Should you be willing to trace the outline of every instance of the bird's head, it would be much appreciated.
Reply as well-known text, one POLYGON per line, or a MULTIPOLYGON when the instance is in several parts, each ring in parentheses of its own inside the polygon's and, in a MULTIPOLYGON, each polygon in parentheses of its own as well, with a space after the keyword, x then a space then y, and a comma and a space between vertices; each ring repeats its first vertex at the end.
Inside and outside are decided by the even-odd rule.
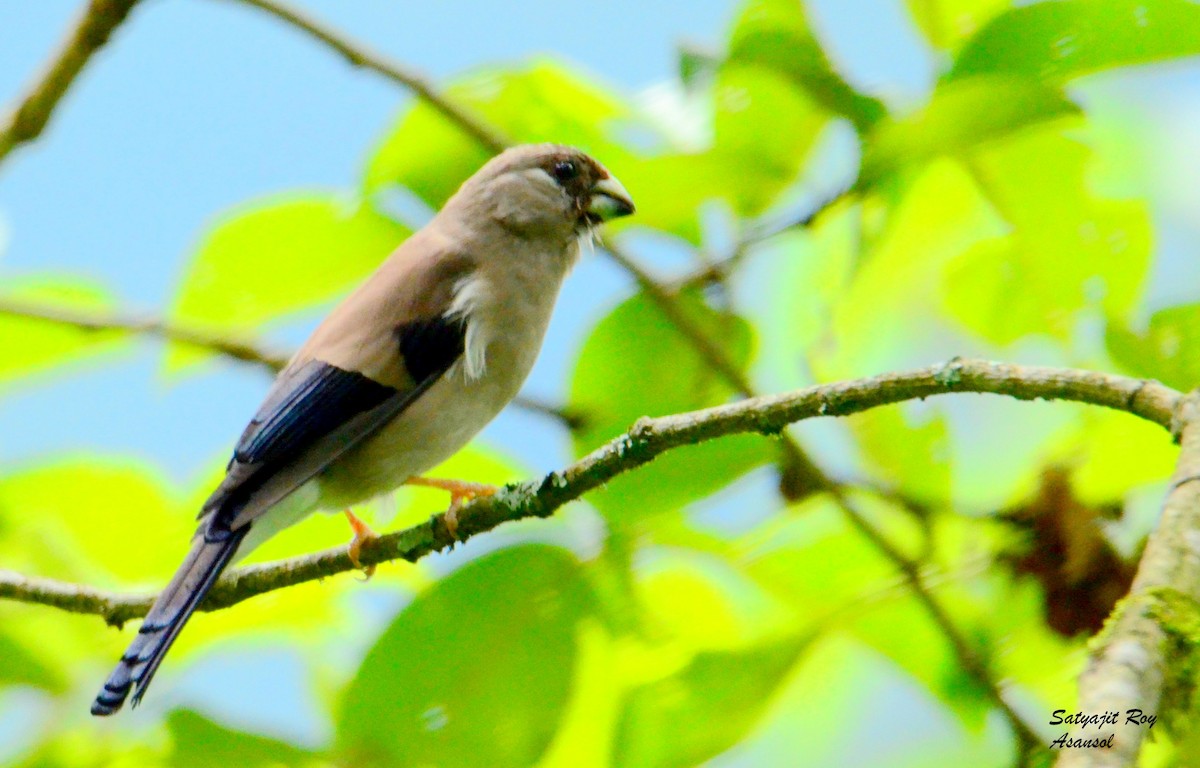
POLYGON ((505 228, 526 235, 573 236, 587 233, 602 222, 634 213, 635 208, 628 192, 600 163, 578 149, 562 145, 540 144, 514 147, 503 152, 491 160, 469 179, 448 206, 468 205, 505 228))

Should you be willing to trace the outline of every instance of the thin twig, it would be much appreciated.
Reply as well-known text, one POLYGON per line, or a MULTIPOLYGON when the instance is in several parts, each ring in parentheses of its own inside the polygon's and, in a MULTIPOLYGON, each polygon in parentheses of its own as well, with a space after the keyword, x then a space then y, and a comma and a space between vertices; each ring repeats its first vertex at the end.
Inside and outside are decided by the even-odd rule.
POLYGON ((44 72, 30 88, 21 102, 9 115, 0 128, 0 162, 19 145, 37 138, 45 128, 54 110, 68 89, 95 52, 106 43, 115 29, 122 23, 138 0, 91 0, 85 10, 44 72))
POLYGON ((899 568, 911 592, 942 634, 946 637, 959 664, 965 672, 981 686, 992 702, 1004 714, 1021 743, 1021 751, 1030 751, 1040 742, 1037 734, 1004 698, 999 686, 993 679, 987 666, 955 624, 947 611, 936 598, 926 583, 919 563, 906 555, 863 516, 841 489, 834 489, 834 499, 844 515, 859 532, 870 543, 884 556, 899 568))
POLYGON ((288 356, 265 349, 251 343, 172 324, 160 318, 137 316, 112 312, 88 311, 0 297, 0 315, 24 318, 73 327, 87 332, 118 331, 155 337, 169 341, 192 345, 233 359, 262 367, 273 373, 287 364, 288 356))
POLYGON ((299 10, 273 0, 237 0, 245 4, 255 7, 306 33, 338 53, 351 64, 377 73, 408 89, 492 152, 500 152, 511 143, 498 130, 472 115, 465 109, 440 95, 424 75, 370 50, 360 42, 350 40, 334 29, 321 23, 299 10))
MULTIPOLYGON (((678 415, 641 419, 626 433, 565 468, 539 479, 507 486, 494 496, 474 500, 457 511, 457 532, 459 542, 509 521, 532 517, 546 517, 565 504, 672 449, 737 433, 777 434, 792 422, 824 416, 843 416, 890 404, 948 393, 993 393, 1016 398, 1077 401, 1124 411, 1169 429, 1181 394, 1159 383, 1088 371, 992 363, 987 361, 955 360, 945 364, 912 371, 812 387, 790 393, 761 397, 678 415)), ((289 560, 239 569, 223 576, 201 608, 205 610, 224 608, 263 593, 356 569, 345 546, 289 560)), ((99 615, 114 625, 145 614, 154 595, 121 595, 81 586, 1 572, 0 598, 47 605, 73 612, 99 615)), ((426 523, 383 536, 364 545, 359 557, 363 567, 397 559, 413 561, 455 542, 442 515, 435 515, 426 523)))
MULTIPOLYGON (((747 376, 730 358, 725 349, 713 341, 704 330, 689 317, 675 294, 658 282, 636 261, 610 240, 605 240, 603 247, 619 265, 629 273, 646 296, 684 337, 710 368, 714 371, 740 396, 753 399, 757 394, 747 376)), ((807 455, 792 436, 784 432, 782 436, 782 469, 781 490, 788 499, 794 500, 830 487, 832 483, 807 455)))
POLYGON ((722 258, 710 259, 696 269, 671 281, 671 288, 676 291, 687 287, 725 281, 744 260, 748 252, 753 248, 769 241, 782 234, 798 229, 807 229, 834 207, 852 200, 859 194, 857 190, 848 188, 823 199, 799 217, 779 223, 766 223, 750 229, 741 237, 728 254, 722 258))
MULTIPOLYGON (((242 362, 258 366, 273 375, 285 365, 291 356, 249 342, 170 323, 160 318, 109 312, 90 311, 0 297, 0 315, 39 321, 68 326, 87 332, 115 331, 154 337, 173 342, 186 344, 242 362)), ((514 405, 528 411, 555 419, 568 429, 579 429, 586 419, 586 415, 564 407, 559 407, 530 396, 522 395, 513 400, 514 405)))

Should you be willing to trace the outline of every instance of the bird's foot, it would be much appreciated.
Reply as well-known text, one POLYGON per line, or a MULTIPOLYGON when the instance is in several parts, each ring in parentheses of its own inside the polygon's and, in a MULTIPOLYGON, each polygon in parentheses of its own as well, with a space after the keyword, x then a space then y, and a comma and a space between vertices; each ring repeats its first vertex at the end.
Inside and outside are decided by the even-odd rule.
POLYGON ((455 541, 459 538, 457 532, 458 524, 457 513, 465 503, 477 498, 494 495, 499 489, 495 485, 447 479, 420 477, 415 476, 408 479, 405 484, 436 488, 448 492, 451 497, 451 503, 443 518, 447 529, 455 541))
POLYGON ((343 511, 347 518, 353 532, 353 536, 348 549, 348 555, 353 565, 364 573, 365 580, 369 580, 374 574, 376 566, 372 565, 363 567, 359 558, 362 547, 365 543, 378 539, 379 535, 366 523, 348 509, 343 511))

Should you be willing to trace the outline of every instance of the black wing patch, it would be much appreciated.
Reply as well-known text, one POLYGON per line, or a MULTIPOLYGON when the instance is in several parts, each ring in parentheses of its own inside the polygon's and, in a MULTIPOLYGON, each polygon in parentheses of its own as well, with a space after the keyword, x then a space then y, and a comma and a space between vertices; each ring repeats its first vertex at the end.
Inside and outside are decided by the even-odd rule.
POLYGON ((464 352, 466 332, 466 320, 462 318, 449 319, 444 316, 405 324, 395 329, 406 370, 414 382, 421 382, 433 375, 438 375, 448 369, 464 352))
POLYGON ((281 398, 269 400, 246 428, 235 450, 233 460, 245 464, 258 463, 263 464, 292 457, 359 414, 371 410, 399 392, 395 389, 375 381, 358 372, 350 371, 313 359, 295 373, 295 382, 281 398))
POLYGON ((247 513, 251 520, 258 512, 244 512, 248 507, 264 510, 399 415, 461 357, 465 343, 466 321, 438 318, 410 323, 396 329, 397 344, 414 387, 400 391, 361 374, 313 359, 279 382, 241 436, 222 482, 203 507, 198 517, 209 516, 208 529, 236 527, 247 513))

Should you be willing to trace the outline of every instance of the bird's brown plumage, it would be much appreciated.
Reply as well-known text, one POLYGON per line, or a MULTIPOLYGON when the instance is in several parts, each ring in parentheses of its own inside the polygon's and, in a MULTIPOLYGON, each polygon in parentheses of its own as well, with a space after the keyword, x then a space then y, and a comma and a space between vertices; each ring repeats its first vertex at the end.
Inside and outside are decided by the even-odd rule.
POLYGON ((200 525, 187 558, 148 613, 137 636, 93 704, 94 715, 117 712, 131 691, 137 703, 179 631, 225 567, 267 535, 300 519, 315 507, 342 508, 393 488, 447 458, 480 430, 515 394, 533 364, 562 280, 578 254, 578 237, 604 217, 633 212, 627 194, 600 164, 578 150, 553 144, 513 148, 496 157, 470 178, 426 227, 412 236, 322 322, 280 375, 238 443, 224 479, 200 511, 200 525))

